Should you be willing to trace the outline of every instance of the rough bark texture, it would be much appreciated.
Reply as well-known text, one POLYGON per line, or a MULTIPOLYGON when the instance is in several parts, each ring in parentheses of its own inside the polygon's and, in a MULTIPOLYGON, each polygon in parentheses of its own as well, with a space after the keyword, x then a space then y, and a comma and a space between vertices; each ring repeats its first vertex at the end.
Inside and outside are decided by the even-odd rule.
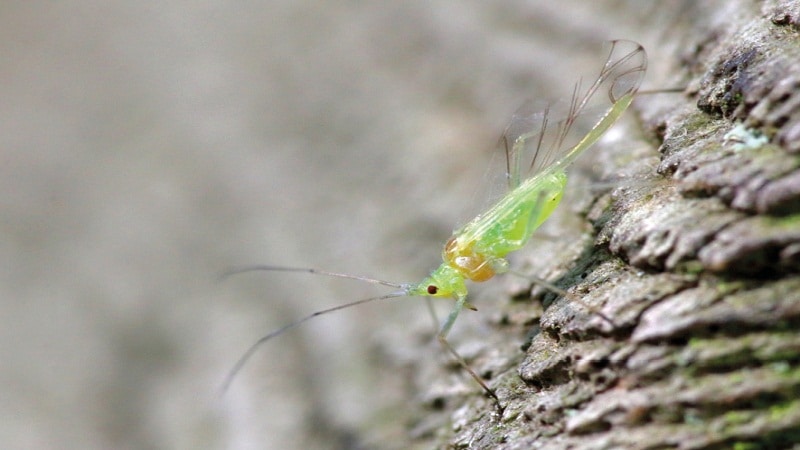
POLYGON ((523 355, 503 345, 503 337, 488 341, 468 355, 478 372, 485 375, 506 406, 500 417, 477 389, 432 392, 423 385, 414 441, 416 448, 589 449, 612 448, 656 449, 786 448, 800 442, 800 253, 800 7, 797 2, 771 1, 690 5, 679 26, 684 30, 679 75, 689 84, 681 99, 644 98, 636 105, 641 127, 658 148, 661 162, 642 178, 649 181, 629 184, 597 197, 585 215, 594 228, 581 253, 553 271, 556 282, 613 320, 613 326, 585 308, 536 288, 532 300, 523 292, 505 301, 504 312, 493 322, 499 336, 530 335, 523 355))
POLYGON ((284 449, 377 448, 715 448, 782 447, 797 439, 799 259, 800 153, 800 7, 796 1, 694 0, 458 0, 209 2, 137 0, 80 0, 68 2, 4 2, 0 16, 0 368, 0 448, 177 448, 284 449), (440 262, 441 247, 472 205, 479 210, 488 157, 509 115, 527 99, 567 98, 578 75, 594 72, 603 40, 634 39, 647 48, 650 64, 643 89, 688 86, 684 93, 642 96, 608 135, 616 139, 589 150, 574 164, 564 202, 526 249, 513 253, 512 268, 555 282, 613 319, 613 327, 583 306, 506 275, 470 288, 478 312, 464 311, 453 329, 452 343, 497 390, 507 409, 500 418, 478 388, 437 346, 421 299, 399 299, 332 314, 304 324, 260 349, 222 398, 216 395, 227 370, 253 340, 310 312, 382 293, 378 287, 302 275, 260 274, 213 283, 227 267, 251 263, 308 266, 399 281, 417 281, 440 262), (581 170, 617 187, 600 195, 581 195, 581 170))

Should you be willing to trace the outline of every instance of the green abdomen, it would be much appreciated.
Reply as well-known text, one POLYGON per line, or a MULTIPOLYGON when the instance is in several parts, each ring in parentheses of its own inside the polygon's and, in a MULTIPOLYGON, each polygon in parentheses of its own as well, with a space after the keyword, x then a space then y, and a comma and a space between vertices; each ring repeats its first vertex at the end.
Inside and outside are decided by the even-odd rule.
POLYGON ((566 176, 564 171, 552 174, 546 174, 529 179, 511 192, 485 214, 477 218, 462 230, 474 240, 476 252, 484 255, 501 258, 525 245, 533 233, 552 213, 560 202, 566 182, 566 176))

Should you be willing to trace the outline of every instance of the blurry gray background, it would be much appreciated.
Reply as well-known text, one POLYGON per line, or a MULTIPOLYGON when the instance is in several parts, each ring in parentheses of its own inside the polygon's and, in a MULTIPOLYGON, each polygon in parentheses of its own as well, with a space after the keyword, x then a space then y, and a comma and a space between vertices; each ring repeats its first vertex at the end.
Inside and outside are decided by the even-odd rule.
POLYGON ((586 60, 596 61, 603 39, 626 38, 642 42, 650 53, 651 68, 645 87, 658 87, 658 61, 671 58, 659 35, 641 31, 656 22, 673 20, 679 2, 595 1, 434 1, 392 2, 6 2, 0 9, 0 330, 0 445, 4 448, 324 448, 347 443, 347 431, 378 447, 403 447, 405 405, 414 400, 403 386, 407 373, 383 366, 385 359, 435 358, 439 349, 420 340, 431 324, 419 298, 360 307, 308 323, 262 348, 222 398, 216 389, 237 358, 260 335, 315 310, 385 292, 375 287, 347 281, 291 274, 247 274, 217 284, 217 275, 234 264, 263 263, 309 266, 400 281, 417 281, 438 263, 441 246, 453 229, 481 204, 480 188, 492 149, 509 116, 524 99, 554 94, 567 97, 586 60))

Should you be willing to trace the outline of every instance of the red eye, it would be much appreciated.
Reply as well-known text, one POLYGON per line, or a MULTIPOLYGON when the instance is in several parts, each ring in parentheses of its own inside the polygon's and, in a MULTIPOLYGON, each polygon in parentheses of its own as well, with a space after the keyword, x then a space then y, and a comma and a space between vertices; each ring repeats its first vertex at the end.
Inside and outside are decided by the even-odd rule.
POLYGON ((438 287, 434 285, 429 285, 427 288, 427 293, 431 295, 435 295, 438 291, 438 287))

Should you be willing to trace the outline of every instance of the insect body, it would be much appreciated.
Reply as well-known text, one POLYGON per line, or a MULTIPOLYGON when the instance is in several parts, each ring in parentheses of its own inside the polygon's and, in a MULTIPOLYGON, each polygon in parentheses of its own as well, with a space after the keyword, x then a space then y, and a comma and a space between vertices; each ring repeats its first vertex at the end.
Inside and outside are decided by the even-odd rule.
POLYGON ((237 372, 260 344, 316 316, 375 300, 409 296, 448 297, 456 300, 453 308, 439 330, 438 339, 502 410, 499 398, 469 366, 445 339, 463 307, 474 309, 467 301, 466 281, 483 282, 508 269, 507 255, 525 246, 535 230, 546 220, 559 204, 567 181, 566 168, 583 152, 594 144, 619 118, 632 102, 646 70, 646 53, 639 44, 629 41, 612 41, 609 53, 599 74, 585 92, 581 92, 579 81, 562 120, 550 123, 552 111, 548 108, 538 114, 527 114, 523 106, 513 117, 503 136, 507 165, 508 193, 488 210, 454 232, 443 249, 443 263, 421 282, 416 284, 401 284, 352 275, 310 269, 272 266, 250 266, 230 271, 234 273, 256 270, 303 272, 360 280, 399 288, 397 292, 346 304, 314 313, 262 337, 242 356, 229 374, 224 386, 228 386, 237 372), (587 134, 577 136, 577 142, 570 142, 577 121, 599 110, 587 134), (530 162, 523 172, 524 152, 530 152, 530 162))

